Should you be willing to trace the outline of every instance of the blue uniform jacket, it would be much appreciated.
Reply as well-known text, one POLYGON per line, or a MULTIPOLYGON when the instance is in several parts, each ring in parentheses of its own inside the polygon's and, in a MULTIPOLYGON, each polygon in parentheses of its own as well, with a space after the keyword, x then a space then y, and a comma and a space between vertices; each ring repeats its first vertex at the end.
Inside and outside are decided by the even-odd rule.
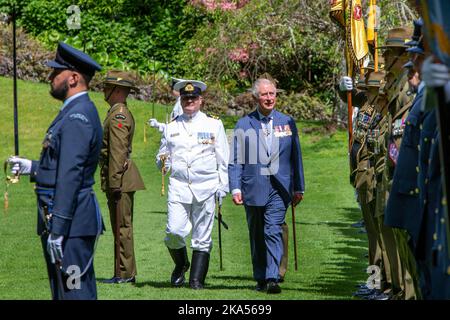
POLYGON ((419 150, 420 136, 421 114, 421 106, 423 98, 424 89, 422 88, 416 96, 409 114, 406 121, 403 137, 400 148, 397 164, 395 168, 391 190, 385 211, 385 216, 384 221, 386 225, 407 230, 412 238, 415 245, 417 243, 421 222, 421 216, 419 198, 418 180, 419 166, 419 150))
MULTIPOLYGON (((58 114, 49 127, 43 143, 43 147, 39 161, 33 161, 30 178, 31 182, 36 182, 36 186, 54 189, 54 195, 51 199, 52 203, 51 233, 72 237, 89 236, 97 235, 99 228, 103 228, 103 224, 95 197, 91 187, 95 183, 94 174, 97 167, 102 141, 102 127, 96 107, 86 93, 74 99, 58 114)), ((45 225, 38 211, 38 234, 42 234, 45 225)))
POLYGON ((266 206, 270 190, 270 182, 278 190, 285 203, 290 203, 293 191, 305 192, 304 178, 300 143, 297 128, 293 118, 273 110, 273 128, 272 149, 270 154, 262 131, 258 112, 254 111, 238 121, 234 130, 232 149, 228 169, 230 190, 240 189, 242 193, 244 204, 248 206, 266 206))

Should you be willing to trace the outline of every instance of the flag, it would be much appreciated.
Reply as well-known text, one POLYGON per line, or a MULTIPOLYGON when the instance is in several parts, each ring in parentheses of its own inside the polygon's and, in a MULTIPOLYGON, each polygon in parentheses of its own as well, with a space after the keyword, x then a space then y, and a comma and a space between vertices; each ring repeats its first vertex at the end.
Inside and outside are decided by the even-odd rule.
POLYGON ((346 4, 346 0, 330 0, 330 13, 329 13, 331 20, 332 20, 337 23, 340 27, 345 28, 345 15, 344 8, 346 4))
POLYGON ((376 0, 370 0, 369 5, 368 11, 367 28, 367 42, 372 45, 374 45, 375 41, 375 33, 377 30, 377 22, 376 17, 377 19, 377 13, 376 0))
POLYGON ((437 56, 441 62, 445 63, 450 68, 450 2, 447 0, 421 0, 422 6, 423 18, 425 26, 424 30, 432 53, 437 56))
POLYGON ((369 57, 369 53, 367 41, 363 16, 363 12, 361 4, 361 0, 349 0, 346 9, 346 31, 348 51, 351 58, 356 66, 361 66, 362 62, 369 57))

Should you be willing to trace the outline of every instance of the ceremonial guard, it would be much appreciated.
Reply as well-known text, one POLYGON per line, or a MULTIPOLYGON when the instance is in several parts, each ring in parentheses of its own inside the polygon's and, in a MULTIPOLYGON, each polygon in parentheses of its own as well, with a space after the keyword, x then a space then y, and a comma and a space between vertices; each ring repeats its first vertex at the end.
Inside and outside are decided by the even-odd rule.
POLYGON ((120 283, 135 282, 135 277, 137 273, 134 248, 133 223, 134 195, 136 191, 146 189, 136 164, 131 160, 133 138, 135 129, 135 121, 126 100, 131 90, 138 92, 139 90, 136 86, 136 76, 129 72, 113 70, 108 72, 106 78, 103 83, 105 99, 110 106, 103 124, 103 144, 100 157, 100 168, 101 186, 107 197, 111 224, 115 240, 114 245, 115 267, 114 276, 102 282, 107 283, 120 283))
POLYGON ((200 110, 203 102, 202 93, 207 87, 202 81, 184 80, 177 83, 174 87, 180 94, 183 113, 167 125, 162 137, 159 151, 157 157, 157 164, 164 174, 170 170, 168 198, 168 215, 165 242, 175 265, 171 278, 171 284, 176 287, 183 286, 185 279, 184 274, 190 267, 185 240, 191 231, 192 262, 189 283, 190 287, 194 289, 201 289, 205 284, 205 279, 208 269, 212 243, 211 234, 213 227, 216 198, 221 201, 228 191, 228 177, 227 168, 229 156, 229 148, 222 121, 207 115, 200 110))
MULTIPOLYGON (((413 61, 404 65, 409 71, 408 82, 410 95, 417 92, 411 107, 407 104, 401 108, 398 114, 404 113, 403 117, 393 122, 392 137, 393 144, 391 149, 397 149, 397 145, 401 143, 398 150, 398 157, 392 157, 395 167, 392 180, 392 187, 390 191, 385 213, 385 224, 394 228, 396 232, 396 239, 404 270, 404 276, 412 279, 404 279, 406 285, 405 299, 420 298, 419 279, 416 260, 413 255, 413 251, 416 246, 420 229, 419 191, 417 182, 419 172, 418 161, 420 129, 422 113, 421 109, 425 84, 419 83, 420 77, 416 70, 420 70, 424 58, 423 41, 417 42, 413 40, 408 44, 417 44, 406 51, 411 53, 413 61), (407 283, 412 280, 413 286, 407 283)), ((414 35, 420 34, 420 24, 416 22, 414 35)))
POLYGON ((55 59, 46 63, 53 69, 49 77, 51 84, 51 96, 64 102, 60 111, 49 127, 43 143, 40 160, 36 161, 15 157, 9 159, 13 173, 18 172, 23 175, 30 175, 30 181, 36 183, 35 191, 37 196, 38 214, 38 222, 37 231, 41 238, 53 299, 96 299, 97 295, 94 268, 94 250, 96 241, 103 229, 103 223, 95 194, 92 188, 102 142, 102 129, 97 110, 87 93, 90 80, 101 67, 88 55, 62 42, 58 46, 55 59))
POLYGON ((448 244, 450 240, 448 214, 446 208, 448 204, 443 192, 442 169, 439 152, 440 136, 436 113, 437 102, 433 97, 435 88, 443 88, 445 108, 450 106, 450 71, 446 65, 434 62, 435 57, 431 56, 425 59, 421 71, 422 79, 426 87, 425 102, 422 106, 423 110, 422 123, 420 135, 419 152, 419 177, 418 181, 421 225, 416 248, 416 257, 420 264, 421 273, 422 293, 424 299, 450 299, 450 267, 449 248, 448 244))

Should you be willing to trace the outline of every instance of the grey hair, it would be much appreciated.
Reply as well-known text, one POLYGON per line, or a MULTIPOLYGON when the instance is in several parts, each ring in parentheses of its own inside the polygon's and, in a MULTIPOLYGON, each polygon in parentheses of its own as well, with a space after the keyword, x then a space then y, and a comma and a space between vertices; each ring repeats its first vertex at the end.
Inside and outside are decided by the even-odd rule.
POLYGON ((274 86, 276 89, 276 87, 275 83, 274 83, 268 79, 264 78, 258 78, 254 83, 251 90, 252 94, 253 97, 258 98, 259 98, 259 86, 262 84, 270 84, 274 86))

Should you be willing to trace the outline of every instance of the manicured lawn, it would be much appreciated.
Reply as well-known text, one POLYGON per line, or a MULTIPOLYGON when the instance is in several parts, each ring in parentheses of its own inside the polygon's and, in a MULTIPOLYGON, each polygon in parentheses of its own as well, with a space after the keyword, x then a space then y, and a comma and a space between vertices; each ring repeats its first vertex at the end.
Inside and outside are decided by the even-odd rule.
MULTIPOLYGON (((166 219, 166 198, 160 196, 161 176, 155 165, 155 157, 159 143, 159 133, 147 126, 147 141, 144 142, 144 124, 152 114, 152 104, 131 100, 129 104, 136 120, 136 130, 132 156, 139 168, 144 179, 147 189, 136 193, 134 224, 138 276, 136 285, 122 285, 114 286, 98 283, 98 299, 244 299, 248 300, 261 299, 301 300, 306 299, 351 299, 355 284, 365 281, 366 253, 367 242, 365 234, 359 234, 350 224, 360 219, 360 212, 354 198, 353 190, 348 181, 348 160, 346 148, 346 132, 339 131, 330 137, 313 134, 301 134, 301 138, 306 181, 306 192, 304 201, 296 210, 296 223, 299 259, 299 270, 294 272, 293 245, 290 241, 289 269, 280 295, 271 296, 253 291, 255 283, 252 279, 249 240, 243 207, 233 206, 230 196, 226 198, 223 208, 224 219, 229 226, 229 230, 222 230, 224 271, 219 271, 219 256, 216 225, 213 233, 214 247, 205 290, 195 291, 185 288, 175 289, 170 287, 169 280, 173 265, 163 241, 166 219)), ((24 176, 19 183, 9 187, 9 210, 0 214, 0 299, 50 299, 50 292, 39 239, 36 233, 36 203, 32 185, 24 176)), ((45 130, 59 110, 60 103, 49 96, 49 85, 18 81, 20 156, 38 159, 45 130)), ((2 161, 14 153, 12 80, 0 77, 0 111, 3 127, 0 142, 0 157, 2 161)), ((95 187, 107 228, 106 233, 100 238, 95 257, 95 269, 98 280, 113 276, 113 240, 105 198, 97 183, 95 187)), ((108 107, 101 94, 91 93, 103 121, 108 107)), ((155 105, 155 115, 162 121, 165 117, 165 106, 155 105)), ((314 123, 299 122, 299 129, 319 125, 314 123)), ((234 119, 228 118, 224 122, 229 129, 234 125, 234 119)), ((292 237, 291 212, 289 208, 287 218, 292 237)))

